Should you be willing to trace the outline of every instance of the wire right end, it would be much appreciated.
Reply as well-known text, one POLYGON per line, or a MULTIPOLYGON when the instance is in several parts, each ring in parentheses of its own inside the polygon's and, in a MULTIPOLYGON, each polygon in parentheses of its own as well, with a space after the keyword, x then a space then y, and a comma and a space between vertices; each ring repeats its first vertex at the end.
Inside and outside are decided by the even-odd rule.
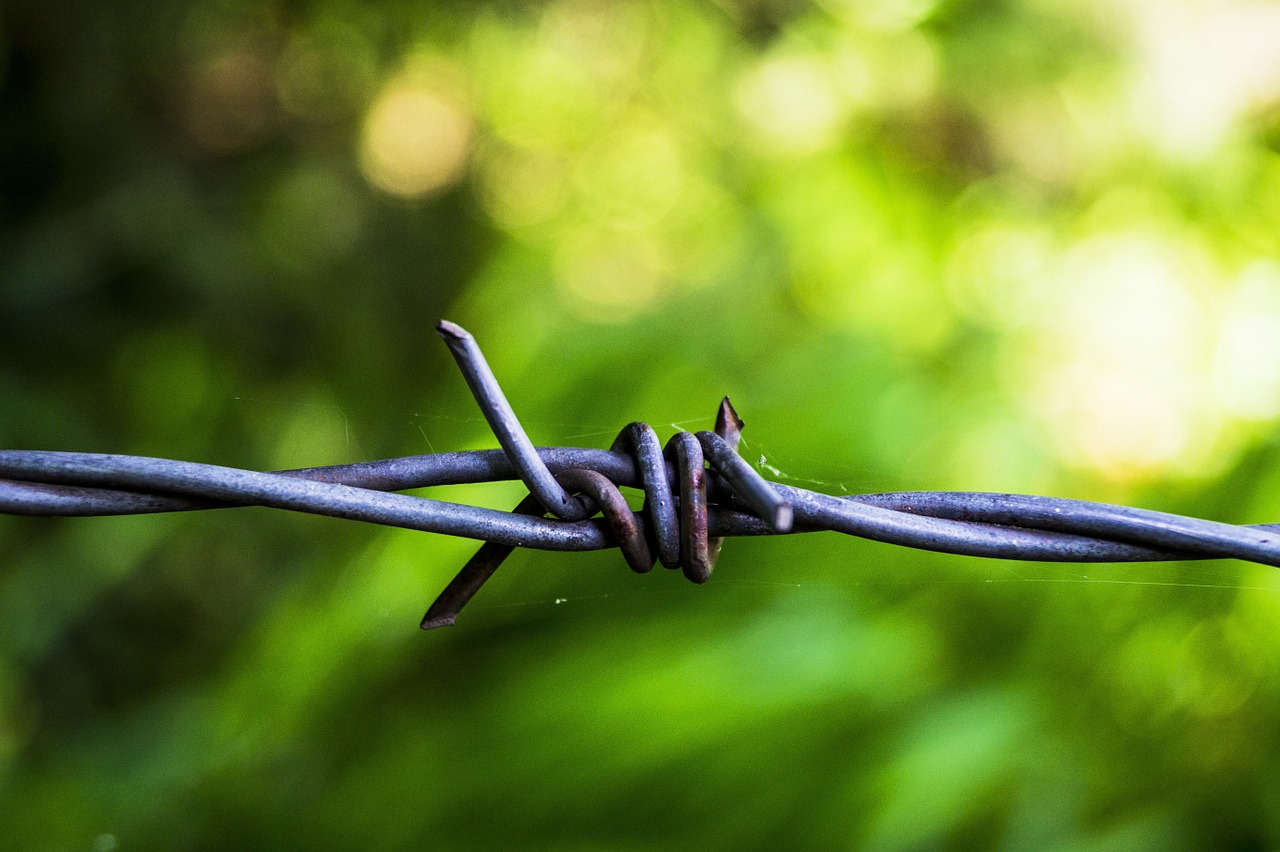
POLYGON ((463 341, 472 339, 472 335, 460 326, 445 319, 441 319, 436 326, 437 333, 448 342, 453 341, 463 341))

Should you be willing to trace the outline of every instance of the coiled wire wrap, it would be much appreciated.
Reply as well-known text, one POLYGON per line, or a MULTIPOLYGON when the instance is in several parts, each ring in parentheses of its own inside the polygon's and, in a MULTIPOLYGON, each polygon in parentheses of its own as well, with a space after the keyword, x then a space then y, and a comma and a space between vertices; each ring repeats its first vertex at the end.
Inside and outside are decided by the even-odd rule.
POLYGON ((917 492, 836 497, 766 481, 736 453, 742 423, 725 398, 713 432, 676 433, 664 448, 646 423, 629 423, 607 451, 578 448, 533 448, 469 334, 450 322, 439 327, 504 449, 414 456, 353 464, 266 473, 174 460, 102 454, 0 450, 0 512, 24 515, 116 515, 260 505, 479 539, 486 542, 431 606, 422 627, 452 625, 459 611, 515 547, 577 552, 619 546, 633 571, 648 571, 656 561, 700 583, 709 579, 724 536, 829 530, 913 548, 984 557, 1057 562, 1128 562, 1231 557, 1280 567, 1280 525, 1237 526, 1140 509, 1038 496, 957 492, 917 492), (421 487, 516 478, 530 486, 530 494, 511 513, 389 492, 421 487), (645 502, 640 513, 631 512, 618 486, 642 488, 645 502))
MULTIPOLYGON (((776 532, 788 532, 793 521, 788 505, 766 481, 740 459, 736 450, 743 424, 726 397, 722 401, 714 432, 677 432, 661 450, 657 435, 647 423, 633 422, 623 429, 613 443, 613 452, 627 447, 633 453, 646 499, 641 516, 635 515, 615 483, 589 468, 572 468, 553 475, 527 437, 477 344, 468 332, 444 320, 437 329, 446 342, 486 418, 521 479, 530 487, 530 497, 516 507, 515 514, 538 514, 539 507, 566 521, 582 520, 601 511, 630 568, 639 573, 650 571, 657 556, 667 568, 682 567, 686 578, 700 584, 709 580, 722 540, 708 535, 708 500, 704 447, 729 488, 737 487, 745 503, 757 509, 776 532), (666 463, 673 464, 678 491, 678 510, 673 504, 673 491, 666 463), (654 546, 646 535, 641 517, 648 516, 654 546)), ((485 546, 484 545, 433 603, 422 621, 423 630, 448 625, 511 551, 509 547, 485 546)))
MULTIPOLYGON (((601 511, 631 570, 646 574, 658 560, 667 568, 682 568, 687 579, 700 584, 710 579, 723 539, 709 536, 707 478, 704 458, 710 455, 724 482, 750 483, 741 489, 746 492, 756 489, 753 500, 765 510, 775 531, 786 532, 792 523, 788 503, 748 465, 736 466, 732 460, 742 461, 735 451, 743 424, 726 397, 721 404, 715 432, 677 432, 663 449, 654 430, 644 422, 632 422, 619 433, 610 451, 627 451, 633 456, 645 499, 641 513, 635 515, 616 484, 605 475, 587 468, 571 468, 553 476, 561 488, 584 502, 589 516, 601 511), (677 487, 673 489, 667 465, 674 468, 677 487), (673 492, 678 490, 678 506, 673 492)), ((487 542, 430 607, 421 625, 425 630, 454 623, 457 614, 513 549, 487 542)), ((533 491, 513 511, 518 514, 537 514, 547 509, 533 491)))

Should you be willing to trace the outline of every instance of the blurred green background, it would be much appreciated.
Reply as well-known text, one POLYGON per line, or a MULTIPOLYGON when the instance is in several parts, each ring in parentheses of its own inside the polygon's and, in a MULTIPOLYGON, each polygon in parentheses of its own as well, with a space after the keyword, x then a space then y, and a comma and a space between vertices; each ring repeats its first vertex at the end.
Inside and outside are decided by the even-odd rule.
MULTIPOLYGON (((921 488, 1016 491, 1107 500, 1243 523, 1280 521, 1280 5, 1252 2, 1046 0, 562 0, 540 3, 187 0, 171 3, 5 0, 0 18, 0 446, 151 454, 267 470, 495 445, 432 325, 444 316, 475 332, 536 443, 604 446, 626 421, 705 429, 726 392, 747 421, 743 453, 772 478, 833 493, 921 488)), ((829 534, 727 543, 713 582, 694 588, 672 572, 633 576, 617 554, 517 553, 451 631, 419 633, 422 610, 475 547, 468 541, 257 509, 163 517, 0 520, 0 847, 24 850, 530 848, 565 849, 1256 849, 1280 847, 1280 582, 1274 569, 1229 562, 1118 567, 1012 564, 915 552, 829 534)), ((508 509, 522 490, 507 483, 426 493, 508 509)))

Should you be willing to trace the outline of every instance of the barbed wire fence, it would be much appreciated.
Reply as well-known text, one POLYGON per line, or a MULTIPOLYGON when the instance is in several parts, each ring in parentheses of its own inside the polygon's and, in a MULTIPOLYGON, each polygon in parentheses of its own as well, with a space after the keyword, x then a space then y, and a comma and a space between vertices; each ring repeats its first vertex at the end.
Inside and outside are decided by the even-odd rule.
POLYGON ((833 496, 766 480, 736 452, 743 423, 726 397, 721 403, 714 431, 678 432, 663 446, 651 426, 639 422, 626 425, 608 450, 568 447, 534 448, 470 333, 443 320, 438 326, 502 449, 437 453, 342 465, 264 472, 158 458, 92 453, 0 450, 0 512, 17 515, 80 516, 157 513, 243 506, 264 506, 482 540, 484 544, 430 607, 422 623, 424 630, 448 625, 515 547, 580 552, 618 547, 632 570, 646 573, 657 563, 682 570, 693 583, 707 582, 726 537, 830 531, 918 549, 998 559, 1075 563, 1130 562, 1232 558, 1280 567, 1280 524, 1235 525, 1116 505, 1041 496, 969 492, 905 492, 833 496), (522 479, 531 493, 510 512, 397 493, 418 487, 522 479), (633 512, 619 487, 642 489, 645 505, 633 512))

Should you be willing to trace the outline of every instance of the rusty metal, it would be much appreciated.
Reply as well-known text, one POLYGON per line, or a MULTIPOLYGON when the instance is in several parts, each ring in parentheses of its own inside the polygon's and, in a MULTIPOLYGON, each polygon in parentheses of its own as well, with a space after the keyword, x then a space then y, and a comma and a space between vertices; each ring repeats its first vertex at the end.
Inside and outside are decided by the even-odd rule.
POLYGON ((642 422, 627 425, 608 450, 533 447, 472 337, 458 326, 442 321, 439 328, 503 449, 426 455, 267 473, 164 459, 102 454, 0 450, 0 513, 51 516, 136 514, 260 505, 472 538, 485 542, 430 607, 421 625, 426 629, 453 624, 459 612, 516 546, 566 552, 619 547, 632 570, 647 572, 657 560, 699 584, 709 580, 723 537, 828 530, 914 548, 983 557, 1056 562, 1123 562, 1234 558, 1280 567, 1280 524, 1239 526, 1132 508, 1047 497, 960 492, 916 492, 836 497, 767 481, 736 453, 742 422, 726 397, 720 405, 714 432, 677 433, 662 447, 654 430, 642 422), (521 478, 531 493, 511 513, 395 493, 409 488, 521 478), (631 511, 619 487, 641 488, 645 504, 638 514, 631 511))
MULTIPOLYGON (((483 544, 454 578, 430 605, 420 625, 424 631, 454 624, 458 614, 513 550, 514 546, 488 541, 483 544)), ((513 514, 542 515, 546 510, 534 494, 530 493, 514 509, 513 514)))

